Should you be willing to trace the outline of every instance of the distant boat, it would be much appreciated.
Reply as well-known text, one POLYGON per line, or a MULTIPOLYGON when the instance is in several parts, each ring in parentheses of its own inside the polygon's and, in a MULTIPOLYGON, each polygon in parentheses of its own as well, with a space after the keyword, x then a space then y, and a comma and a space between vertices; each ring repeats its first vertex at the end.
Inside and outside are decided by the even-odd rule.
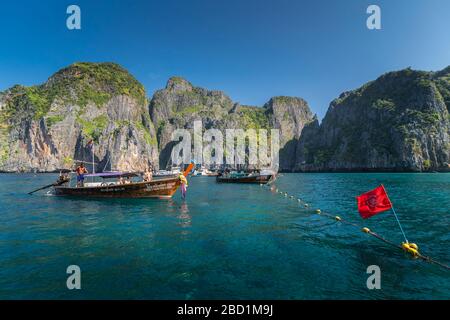
POLYGON ((275 179, 276 175, 273 171, 267 170, 255 170, 251 172, 242 172, 244 171, 239 172, 235 171, 227 172, 221 172, 216 178, 216 182, 221 183, 236 183, 259 184, 267 184, 275 179))
POLYGON ((210 170, 204 167, 202 167, 193 171, 192 176, 217 176, 218 174, 217 172, 213 171, 210 170))
MULTIPOLYGON (((101 179, 101 181, 93 182, 86 182, 80 187, 73 185, 71 186, 69 181, 61 185, 56 185, 53 187, 55 195, 62 196, 70 196, 88 198, 90 197, 95 198, 171 198, 180 185, 180 179, 176 176, 171 176, 160 178, 156 178, 151 181, 133 181, 133 178, 140 176, 136 173, 124 172, 103 172, 105 173, 89 174, 84 175, 85 179, 92 178, 92 180, 101 179)), ((190 164, 183 174, 187 176, 194 165, 190 164)))
POLYGON ((181 168, 179 167, 173 167, 169 170, 160 170, 156 171, 153 175, 153 177, 163 177, 178 176, 181 172, 181 168))

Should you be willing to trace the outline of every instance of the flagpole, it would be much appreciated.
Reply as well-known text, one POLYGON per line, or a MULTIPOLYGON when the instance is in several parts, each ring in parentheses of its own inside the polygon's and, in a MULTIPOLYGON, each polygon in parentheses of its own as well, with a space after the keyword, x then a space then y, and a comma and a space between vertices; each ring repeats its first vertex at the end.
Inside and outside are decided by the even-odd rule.
POLYGON ((394 214, 395 217, 397 221, 401 231, 405 239, 406 243, 409 243, 409 241, 408 241, 404 232, 401 224, 396 214, 394 207, 393 208, 393 205, 391 209, 394 214))
POLYGON ((383 189, 384 190, 386 195, 388 198, 391 205, 391 209, 394 214, 394 215, 399 226, 404 238, 406 242, 406 243, 410 243, 409 242, 405 234, 401 224, 396 213, 393 205, 390 199, 387 195, 387 193, 384 187, 384 185, 382 185, 383 189))

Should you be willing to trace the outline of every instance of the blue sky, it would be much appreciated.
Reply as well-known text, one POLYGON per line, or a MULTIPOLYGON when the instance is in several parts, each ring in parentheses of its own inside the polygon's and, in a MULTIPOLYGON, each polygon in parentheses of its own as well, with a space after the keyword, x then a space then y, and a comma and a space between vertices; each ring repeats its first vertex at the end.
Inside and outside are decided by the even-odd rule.
POLYGON ((112 61, 123 65, 145 85, 149 97, 156 90, 165 86, 167 79, 173 75, 183 76, 198 86, 225 91, 231 98, 243 104, 262 105, 271 97, 277 95, 299 96, 307 100, 314 112, 323 117, 331 100, 344 91, 356 88, 388 71, 411 67, 424 70, 439 70, 450 65, 450 0, 344 0, 289 1, 283 0, 231 0, 89 1, 22 1, 3 2, 0 7, 0 91, 17 83, 30 85, 42 83, 57 70, 76 61, 112 61), (82 30, 71 31, 66 28, 66 7, 71 4, 80 5, 82 13, 82 30), (366 9, 371 4, 380 5, 382 12, 382 30, 373 31, 366 29, 366 9))

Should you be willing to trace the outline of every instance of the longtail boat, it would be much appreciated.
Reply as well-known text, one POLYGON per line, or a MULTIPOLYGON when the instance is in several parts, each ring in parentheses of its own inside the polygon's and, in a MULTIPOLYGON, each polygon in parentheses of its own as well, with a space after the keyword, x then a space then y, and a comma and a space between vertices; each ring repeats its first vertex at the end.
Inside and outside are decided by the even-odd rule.
POLYGON ((270 171, 254 171, 249 173, 239 172, 221 172, 216 178, 216 182, 221 183, 234 183, 257 184, 267 184, 275 179, 275 173, 270 171))
MULTIPOLYGON (((128 183, 122 183, 110 181, 109 179, 128 179, 139 176, 137 174, 124 172, 105 172, 94 174, 84 174, 85 179, 93 178, 102 178, 103 182, 86 182, 81 186, 70 186, 69 182, 59 185, 53 186, 54 194, 60 196, 71 196, 99 198, 171 198, 175 193, 180 185, 180 180, 178 176, 174 176, 166 178, 156 178, 150 181, 141 181, 137 182, 130 180, 124 180, 128 183)), ((191 163, 183 173, 184 177, 188 175, 194 165, 191 163)))

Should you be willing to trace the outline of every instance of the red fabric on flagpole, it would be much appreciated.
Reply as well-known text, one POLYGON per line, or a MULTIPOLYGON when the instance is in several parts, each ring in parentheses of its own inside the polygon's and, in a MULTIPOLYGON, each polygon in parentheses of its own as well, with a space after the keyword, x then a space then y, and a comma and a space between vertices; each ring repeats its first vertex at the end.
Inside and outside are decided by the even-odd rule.
POLYGON ((357 199, 358 210, 362 218, 365 219, 369 218, 375 215, 384 211, 390 210, 392 208, 392 204, 382 184, 373 190, 356 197, 357 199))

